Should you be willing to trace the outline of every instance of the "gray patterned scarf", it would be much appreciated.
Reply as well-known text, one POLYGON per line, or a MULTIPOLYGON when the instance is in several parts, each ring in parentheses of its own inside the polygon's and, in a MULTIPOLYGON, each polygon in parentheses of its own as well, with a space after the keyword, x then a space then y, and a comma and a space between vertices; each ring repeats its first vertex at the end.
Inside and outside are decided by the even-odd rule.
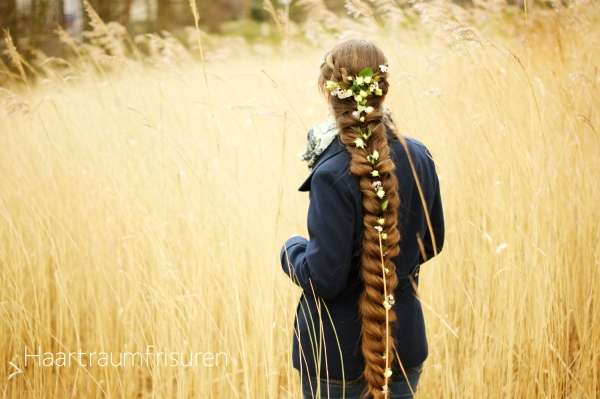
MULTIPOLYGON (((307 141, 305 153, 301 156, 301 160, 307 161, 309 170, 311 170, 317 159, 337 136, 339 132, 339 130, 336 125, 336 120, 332 117, 310 128, 307 135, 307 141)), ((391 115, 391 110, 382 106, 383 122, 389 122, 393 123, 391 115)))

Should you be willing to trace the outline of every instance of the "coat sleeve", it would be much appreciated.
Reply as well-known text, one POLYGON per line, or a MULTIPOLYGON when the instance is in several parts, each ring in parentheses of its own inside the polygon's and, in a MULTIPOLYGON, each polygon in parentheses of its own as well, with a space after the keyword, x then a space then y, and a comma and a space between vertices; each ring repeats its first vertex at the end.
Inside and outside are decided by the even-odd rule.
MULTIPOLYGON (((435 185, 434 194, 432 205, 430 208, 430 219, 437 251, 438 255, 440 253, 443 247, 445 235, 445 227, 440 190, 439 179, 436 172, 434 163, 428 150, 427 151, 430 163, 430 176, 435 185)), ((424 260, 422 252, 419 256, 419 263, 421 264, 435 256, 432 235, 428 225, 426 228, 426 232, 423 238, 423 245, 425 249, 426 258, 424 260)))
POLYGON ((283 269, 296 284, 305 290, 307 295, 314 295, 326 299, 333 298, 345 288, 351 265, 352 252, 356 212, 354 200, 342 176, 330 170, 320 168, 315 170, 311 181, 310 202, 307 221, 310 240, 298 236, 288 239, 282 248, 280 256, 283 269))

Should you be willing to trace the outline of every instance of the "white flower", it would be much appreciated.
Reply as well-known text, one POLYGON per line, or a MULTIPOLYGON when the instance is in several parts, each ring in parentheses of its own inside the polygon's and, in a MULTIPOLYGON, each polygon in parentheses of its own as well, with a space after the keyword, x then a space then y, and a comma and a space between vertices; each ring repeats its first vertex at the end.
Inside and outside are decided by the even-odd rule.
POLYGON ((392 374, 392 370, 388 368, 387 368, 384 373, 384 377, 389 378, 392 374))
POLYGON ((376 195, 381 199, 385 196, 385 191, 381 188, 380 188, 376 191, 376 195))
POLYGON ((355 83, 356 81, 356 84, 360 86, 361 85, 363 84, 364 80, 364 78, 362 77, 357 77, 355 83))
POLYGON ((350 90, 343 90, 337 89, 340 90, 337 96, 341 99, 347 98, 353 95, 352 91, 350 90))
POLYGON ((371 106, 367 107, 366 107, 365 111, 367 114, 373 112, 374 108, 371 106))
POLYGON ((379 66, 381 72, 386 73, 388 69, 388 66, 383 65, 379 65, 379 66))
POLYGON ((364 117, 360 117, 360 121, 363 122, 364 122, 364 117))
POLYGON ((355 95, 354 98, 356 101, 356 102, 360 102, 362 101, 362 97, 359 95, 355 95))
POLYGON ((381 392, 385 394, 387 392, 388 388, 387 384, 386 386, 385 384, 382 388, 382 391, 381 392))
POLYGON ((360 112, 358 111, 353 111, 352 114, 354 117, 359 118, 360 116, 360 112))
POLYGON ((358 138, 354 140, 354 142, 358 148, 365 148, 365 144, 363 140, 359 138, 358 138))
POLYGON ((360 90, 359 95, 363 98, 367 97, 367 92, 363 90, 360 90))
POLYGON ((380 187, 381 185, 381 181, 376 181, 372 183, 372 186, 376 189, 380 187))
POLYGON ((347 76, 347 79, 351 81, 353 80, 353 77, 351 76, 347 76))
POLYGON ((381 94, 383 94, 381 89, 377 89, 374 91, 376 95, 381 96, 383 95, 381 94))
POLYGON ((378 224, 383 225, 385 223, 385 219, 383 217, 381 218, 377 218, 377 220, 378 224))
POLYGON ((387 233, 381 233, 381 237, 383 240, 387 240, 388 236, 387 237, 387 233))
POLYGON ((390 273, 388 272, 390 272, 388 268, 385 268, 385 271, 386 275, 390 273))
POLYGON ((369 76, 367 76, 364 78, 364 82, 368 84, 369 83, 371 82, 371 77, 369 76))
POLYGON ((379 232, 381 232, 382 231, 382 227, 380 226, 374 226, 374 229, 378 231, 379 232))
POLYGON ((387 300, 390 305, 394 305, 395 301, 393 295, 388 295, 388 299, 387 300))
POLYGON ((372 170, 374 171, 370 172, 373 177, 377 177, 380 176, 378 171, 376 170, 372 170))
POLYGON ((337 83, 329 80, 326 82, 326 86, 327 90, 333 90, 336 86, 337 88, 337 83))
POLYGON ((367 159, 370 163, 374 165, 378 159, 379 155, 379 153, 375 150, 372 155, 368 155, 367 158, 367 159))
POLYGON ((351 90, 349 95, 347 90, 343 90, 339 88, 336 89, 331 92, 332 97, 333 96, 338 96, 338 98, 343 99, 348 97, 352 95, 351 90))
POLYGON ((395 302, 393 296, 394 295, 389 295, 383 302, 383 306, 387 309, 389 310, 395 302))

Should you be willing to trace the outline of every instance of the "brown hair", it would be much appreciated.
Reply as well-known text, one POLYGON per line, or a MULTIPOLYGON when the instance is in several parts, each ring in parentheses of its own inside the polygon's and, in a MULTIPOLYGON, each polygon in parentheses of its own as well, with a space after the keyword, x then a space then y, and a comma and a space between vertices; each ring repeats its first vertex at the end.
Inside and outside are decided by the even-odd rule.
MULTIPOLYGON (((385 293, 393 295, 398 282, 394 264, 391 259, 399 254, 400 234, 397 227, 399 200, 397 179, 395 173, 395 165, 391 158, 381 106, 383 96, 373 95, 367 97, 367 106, 373 107, 374 111, 367 114, 363 112, 364 122, 352 114, 358 107, 353 96, 341 99, 332 95, 330 99, 332 113, 336 120, 340 138, 351 155, 350 172, 359 177, 363 211, 363 231, 361 261, 361 276, 365 286, 359 302, 359 308, 362 320, 362 351, 365 361, 365 368, 362 375, 368 384, 368 391, 364 393, 363 398, 370 393, 375 399, 387 397, 381 390, 386 383, 384 374, 386 367, 391 368, 395 346, 392 326, 397 317, 393 306, 387 311, 387 318, 390 323, 386 333, 386 309, 383 305, 385 293), (366 148, 360 148, 353 141, 365 134, 369 128, 372 134, 368 139, 366 148), (373 182, 380 180, 386 196, 382 199, 377 197, 373 182), (380 236, 375 227, 382 216, 385 220, 381 226, 388 239, 380 240, 380 236), (377 162, 373 165, 368 158, 375 150, 380 154, 377 162), (378 170, 379 177, 372 177, 372 170, 378 170), (386 350, 386 342, 388 342, 387 359, 382 356, 386 350), (387 210, 381 208, 387 200, 387 210), (383 247, 380 251, 380 241, 383 247)), ((347 76, 356 77, 363 68, 373 68, 373 78, 379 77, 378 84, 384 96, 388 92, 387 72, 382 72, 378 66, 388 64, 387 59, 380 48, 370 41, 361 39, 349 39, 338 44, 325 54, 325 60, 322 64, 318 82, 320 91, 324 93, 326 81, 343 82, 351 86, 353 82, 347 76)))

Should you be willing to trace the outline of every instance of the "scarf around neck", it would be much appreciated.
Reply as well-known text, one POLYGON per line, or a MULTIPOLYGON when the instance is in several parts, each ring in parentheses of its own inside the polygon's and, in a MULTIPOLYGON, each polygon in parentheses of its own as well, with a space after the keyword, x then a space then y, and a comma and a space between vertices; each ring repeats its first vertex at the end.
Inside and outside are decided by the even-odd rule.
MULTIPOLYGON (((307 161, 309 170, 311 170, 318 158, 338 135, 340 130, 337 127, 335 118, 331 117, 308 129, 306 148, 305 152, 301 156, 301 161, 307 161)), ((383 119, 382 117, 383 122, 392 122, 391 114, 391 110, 385 107, 382 107, 383 119)))

